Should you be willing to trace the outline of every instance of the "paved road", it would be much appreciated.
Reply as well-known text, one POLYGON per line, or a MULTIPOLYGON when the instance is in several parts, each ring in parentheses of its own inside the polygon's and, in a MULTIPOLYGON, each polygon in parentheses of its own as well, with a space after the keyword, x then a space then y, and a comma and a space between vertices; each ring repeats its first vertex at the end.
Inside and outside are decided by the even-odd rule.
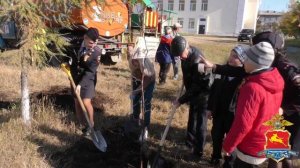
POLYGON ((286 49, 287 47, 287 53, 293 53, 291 54, 299 53, 300 56, 300 47, 287 46, 286 49))

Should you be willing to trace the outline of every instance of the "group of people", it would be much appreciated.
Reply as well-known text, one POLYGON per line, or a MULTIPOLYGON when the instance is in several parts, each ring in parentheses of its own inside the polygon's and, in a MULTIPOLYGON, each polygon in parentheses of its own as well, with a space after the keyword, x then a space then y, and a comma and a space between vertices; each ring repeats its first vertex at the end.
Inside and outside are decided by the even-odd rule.
MULTIPOLYGON (((262 32, 253 37, 252 46, 242 45, 235 46, 230 52, 228 62, 224 65, 212 64, 199 49, 190 45, 183 36, 171 36, 172 28, 167 27, 156 54, 156 61, 160 63, 159 82, 164 84, 171 62, 176 63, 174 56, 180 59, 185 93, 172 102, 176 108, 185 103, 189 103, 189 115, 187 127, 186 145, 192 148, 192 154, 200 159, 203 157, 207 131, 207 120, 212 118, 213 127, 211 132, 213 144, 213 150, 210 163, 215 166, 224 163, 223 167, 246 168, 257 167, 267 160, 264 156, 257 154, 264 150, 265 141, 265 134, 269 128, 262 124, 278 113, 282 107, 284 118, 295 125, 286 128, 291 133, 290 142, 293 151, 300 152, 300 146, 300 71, 296 65, 287 59, 284 49, 284 40, 279 34, 270 32, 262 32), (223 162, 222 149, 225 155, 223 162)), ((128 59, 131 72, 132 88, 131 96, 133 109, 131 117, 132 121, 140 123, 141 106, 143 113, 143 130, 140 136, 140 140, 147 140, 151 116, 151 102, 156 81, 155 71, 153 62, 148 58, 140 58, 134 47, 128 46, 128 59)), ((84 41, 81 47, 77 58, 71 67, 71 72, 77 86, 76 91, 79 91, 89 115, 90 120, 93 126, 93 108, 91 104, 91 100, 95 94, 97 70, 99 63, 100 49, 96 46, 98 34, 97 29, 90 28, 84 36, 84 41)), ((269 168, 284 167, 292 168, 291 157, 278 163, 269 159, 269 168)), ((84 125, 82 112, 79 107, 77 99, 75 99, 76 114, 80 122, 84 125)), ((82 130, 85 134, 90 131, 86 128, 82 130)))
POLYGON ((160 43, 157 50, 155 58, 156 62, 158 62, 160 66, 159 75, 159 84, 164 84, 166 83, 167 75, 170 69, 172 63, 173 67, 173 69, 174 75, 172 79, 177 80, 179 75, 180 57, 175 55, 170 54, 170 48, 172 39, 176 37, 176 36, 180 36, 179 31, 181 27, 181 26, 178 22, 171 27, 165 27, 165 30, 164 35, 161 36, 160 43))
MULTIPOLYGON (((172 54, 180 55, 183 75, 183 81, 187 92, 177 100, 173 101, 173 105, 177 107, 188 101, 190 108, 187 135, 187 142, 193 145, 193 154, 197 155, 201 158, 203 155, 203 149, 205 144, 206 132, 207 118, 212 117, 213 121, 212 133, 213 149, 211 164, 220 166, 222 157, 222 148, 225 155, 223 167, 248 168, 257 167, 267 160, 264 156, 259 155, 259 152, 263 151, 266 144, 265 133, 271 128, 262 124, 271 119, 283 109, 285 119, 292 122, 294 125, 287 128, 291 134, 290 143, 293 151, 300 152, 299 142, 300 138, 300 113, 299 109, 300 83, 300 72, 297 66, 287 59, 283 49, 284 45, 284 40, 280 34, 269 32, 263 32, 256 35, 252 40, 252 46, 238 45, 231 50, 227 64, 223 65, 219 65, 213 64, 204 57, 203 53, 198 50, 194 47, 189 45, 185 38, 181 37, 176 37, 172 40, 170 50, 172 54)), ((284 167, 292 167, 291 157, 279 163, 269 159, 269 168, 284 167)))

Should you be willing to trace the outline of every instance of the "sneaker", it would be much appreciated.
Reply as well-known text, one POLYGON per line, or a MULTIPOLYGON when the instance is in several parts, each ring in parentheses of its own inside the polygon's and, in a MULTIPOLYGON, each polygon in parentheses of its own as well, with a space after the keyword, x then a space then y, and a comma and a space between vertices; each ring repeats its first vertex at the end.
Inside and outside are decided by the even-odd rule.
POLYGON ((165 85, 166 83, 164 80, 163 82, 159 82, 158 85, 165 85))
POLYGON ((178 80, 178 74, 176 74, 173 78, 173 80, 178 80))
POLYGON ((82 135, 86 137, 91 135, 91 129, 88 127, 86 127, 82 129, 82 135))
POLYGON ((193 148, 193 144, 190 140, 186 140, 185 143, 186 146, 191 149, 193 148))
POLYGON ((222 161, 221 159, 211 158, 210 163, 212 166, 216 167, 220 167, 222 164, 221 165, 222 161))
POLYGON ((193 149, 192 147, 192 151, 193 155, 197 156, 201 158, 203 156, 203 152, 202 152, 198 150, 194 147, 193 149))
POLYGON ((139 141, 142 142, 142 140, 145 141, 148 139, 148 131, 146 127, 144 130, 145 131, 142 131, 139 137, 139 141))

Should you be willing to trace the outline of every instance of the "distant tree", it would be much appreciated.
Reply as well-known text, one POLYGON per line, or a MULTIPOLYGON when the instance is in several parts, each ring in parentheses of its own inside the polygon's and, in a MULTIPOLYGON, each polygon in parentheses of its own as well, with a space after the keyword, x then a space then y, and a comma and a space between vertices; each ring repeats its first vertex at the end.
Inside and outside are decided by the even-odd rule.
POLYGON ((299 21, 300 7, 300 3, 296 3, 292 8, 291 10, 284 14, 280 23, 280 25, 279 27, 284 34, 290 36, 294 36, 292 37, 298 38, 300 32, 298 26, 300 22, 299 21))
POLYGON ((262 32, 263 31, 263 27, 262 22, 259 18, 257 21, 256 28, 256 33, 262 32))
POLYGON ((275 22, 271 24, 272 31, 275 32, 280 31, 279 24, 276 22, 275 22))

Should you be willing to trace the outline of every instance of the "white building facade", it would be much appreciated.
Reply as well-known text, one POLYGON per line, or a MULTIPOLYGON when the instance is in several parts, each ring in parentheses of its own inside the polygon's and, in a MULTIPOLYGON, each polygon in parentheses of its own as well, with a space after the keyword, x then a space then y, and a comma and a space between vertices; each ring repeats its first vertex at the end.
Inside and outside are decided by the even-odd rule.
POLYGON ((258 10, 260 4, 260 0, 159 0, 158 2, 160 10, 163 9, 164 20, 163 21, 163 26, 171 25, 178 22, 183 26, 181 32, 185 33, 194 34, 221 35, 219 36, 237 36, 239 32, 243 29, 255 29, 256 25, 258 10), (170 10, 173 13, 169 13, 170 10))
POLYGON ((266 10, 268 11, 260 11, 258 15, 258 26, 260 27, 261 31, 276 31, 276 26, 279 26, 280 24, 280 22, 284 13, 282 12, 272 11, 266 10))

